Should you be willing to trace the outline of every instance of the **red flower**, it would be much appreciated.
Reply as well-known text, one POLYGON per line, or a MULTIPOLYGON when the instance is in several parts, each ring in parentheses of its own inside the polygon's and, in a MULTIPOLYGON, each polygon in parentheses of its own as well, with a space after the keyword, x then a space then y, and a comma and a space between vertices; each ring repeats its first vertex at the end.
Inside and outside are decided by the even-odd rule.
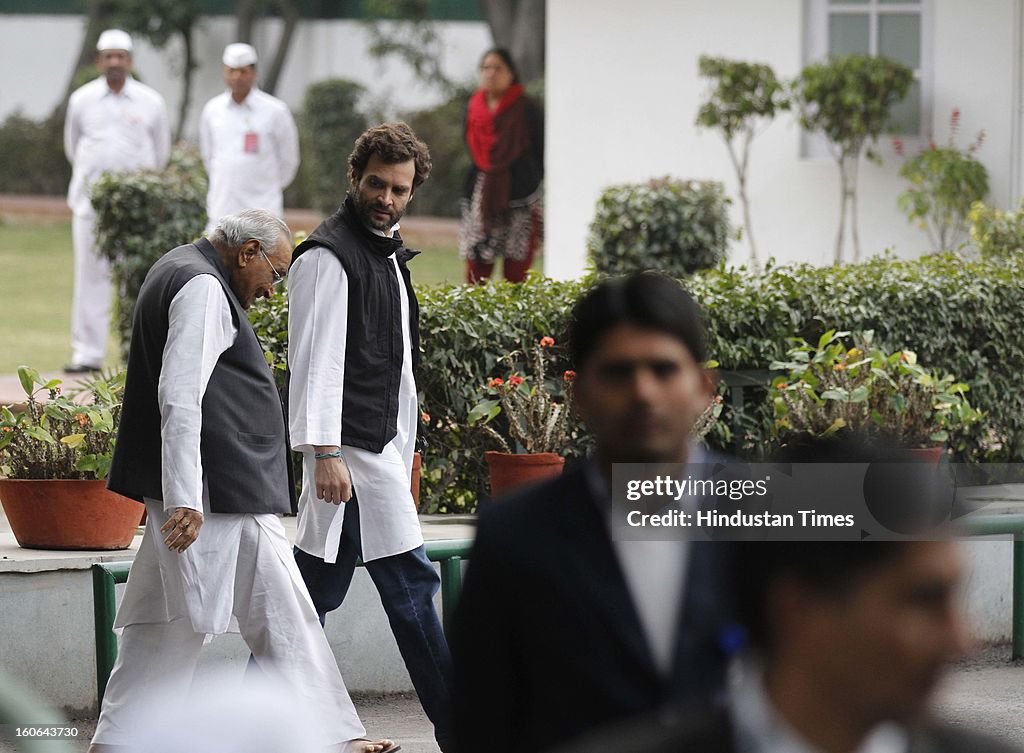
POLYGON ((563 382, 570 383, 574 382, 577 376, 576 372, 572 370, 566 370, 563 374, 563 382))
POLYGON ((903 140, 897 137, 892 138, 892 143, 895 153, 901 158, 905 156, 904 144, 903 140))
POLYGON ((959 126, 961 112, 959 108, 955 107, 952 111, 950 120, 951 130, 956 130, 959 126))
POLYGON ((523 377, 516 375, 511 375, 509 378, 509 382, 510 386, 516 387, 522 384, 524 380, 523 377))
POLYGON ((491 379, 487 384, 488 387, 499 387, 504 385, 504 381, 501 377, 497 377, 491 379))
POLYGON ((543 336, 539 342, 540 346, 544 348, 550 347, 555 345, 555 341, 552 337, 548 336, 543 336))

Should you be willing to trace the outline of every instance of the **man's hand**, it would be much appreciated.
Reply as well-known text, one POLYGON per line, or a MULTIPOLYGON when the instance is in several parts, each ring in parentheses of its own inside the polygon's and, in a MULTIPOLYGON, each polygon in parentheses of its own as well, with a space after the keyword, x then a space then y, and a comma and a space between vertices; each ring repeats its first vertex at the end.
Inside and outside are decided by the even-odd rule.
POLYGON ((179 507, 172 511, 168 520, 159 530, 166 535, 164 543, 170 551, 181 553, 185 551, 197 538, 204 519, 202 512, 186 508, 179 507))
MULTIPOLYGON (((343 459, 339 458, 328 458, 316 460, 314 479, 317 497, 325 502, 337 505, 349 501, 352 497, 352 483, 350 473, 343 459)), ((336 447, 317 447, 316 452, 329 452, 339 449, 336 447)))

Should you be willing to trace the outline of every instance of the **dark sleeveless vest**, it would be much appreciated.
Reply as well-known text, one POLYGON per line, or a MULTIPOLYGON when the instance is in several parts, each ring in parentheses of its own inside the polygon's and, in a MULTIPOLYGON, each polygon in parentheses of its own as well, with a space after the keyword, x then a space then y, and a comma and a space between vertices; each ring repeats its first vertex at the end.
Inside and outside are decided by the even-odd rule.
POLYGON ((143 496, 162 500, 161 419, 157 395, 163 352, 167 340, 170 303, 184 285, 196 275, 211 274, 218 280, 229 303, 237 333, 234 344, 221 355, 209 381, 202 403, 201 456, 213 513, 289 513, 293 491, 289 479, 285 418, 279 394, 259 343, 242 306, 229 286, 229 276, 213 246, 204 238, 192 244, 175 248, 155 263, 146 276, 135 307, 123 407, 108 482, 109 489, 141 501, 143 496))
POLYGON ((330 250, 343 265, 348 279, 348 325, 346 339, 342 415, 341 443, 378 453, 397 435, 398 401, 403 359, 410 356, 414 370, 419 362, 418 302, 412 287, 407 261, 419 253, 405 248, 399 235, 389 238, 376 235, 359 220, 351 198, 347 198, 341 208, 318 227, 294 250, 293 261, 308 249, 321 246, 330 250), (390 257, 395 254, 409 300, 411 353, 403 352, 400 287, 390 257))

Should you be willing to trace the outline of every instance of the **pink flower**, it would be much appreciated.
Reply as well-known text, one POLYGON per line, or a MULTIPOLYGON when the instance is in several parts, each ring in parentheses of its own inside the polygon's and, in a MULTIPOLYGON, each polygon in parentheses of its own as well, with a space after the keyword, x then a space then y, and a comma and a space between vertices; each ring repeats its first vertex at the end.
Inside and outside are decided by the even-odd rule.
POLYGON ((895 153, 901 158, 905 156, 905 146, 903 140, 897 137, 892 138, 892 143, 895 153))
POLYGON ((504 381, 501 377, 497 377, 491 379, 487 384, 488 387, 499 387, 504 385, 504 381))
POLYGON ((540 346, 544 348, 550 347, 555 345, 555 341, 552 337, 548 336, 543 336, 539 342, 540 346))
POLYGON ((431 417, 430 416, 426 411, 422 411, 421 414, 421 418, 422 422, 426 424, 430 422, 431 421, 431 417))
POLYGON ((509 378, 509 385, 515 387, 516 387, 522 384, 524 380, 523 377, 516 375, 511 375, 509 378))
POLYGON ((574 382, 577 377, 576 371, 571 370, 566 370, 563 374, 563 382, 570 383, 574 382))

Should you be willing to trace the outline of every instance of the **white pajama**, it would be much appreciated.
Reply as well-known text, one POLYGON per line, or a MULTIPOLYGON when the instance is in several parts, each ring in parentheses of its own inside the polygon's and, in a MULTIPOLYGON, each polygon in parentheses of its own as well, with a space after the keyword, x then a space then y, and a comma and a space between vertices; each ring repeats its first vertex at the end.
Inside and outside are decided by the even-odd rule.
POLYGON ((145 730, 134 729, 134 710, 143 707, 147 691, 185 698, 207 633, 197 630, 175 597, 180 588, 192 585, 194 575, 210 586, 217 574, 201 567, 203 556, 186 557, 202 539, 237 541, 238 553, 233 570, 222 573, 219 583, 231 597, 230 612, 264 676, 291 696, 297 696, 324 732, 323 747, 365 736, 365 730, 348 695, 329 644, 304 587, 282 525, 277 515, 225 514, 207 513, 197 543, 180 555, 167 550, 158 528, 169 518, 158 501, 148 501, 147 531, 131 572, 116 624, 121 630, 118 658, 106 689, 101 716, 93 740, 95 744, 126 745, 145 730), (161 581, 168 585, 162 596, 169 612, 167 621, 140 622, 142 604, 153 601, 154 586, 159 593, 161 581))
POLYGON ((72 219, 72 236, 74 255, 74 280, 71 319, 72 364, 102 365, 105 358, 108 339, 113 291, 110 262, 97 251, 94 213, 82 214, 74 213, 72 219))

